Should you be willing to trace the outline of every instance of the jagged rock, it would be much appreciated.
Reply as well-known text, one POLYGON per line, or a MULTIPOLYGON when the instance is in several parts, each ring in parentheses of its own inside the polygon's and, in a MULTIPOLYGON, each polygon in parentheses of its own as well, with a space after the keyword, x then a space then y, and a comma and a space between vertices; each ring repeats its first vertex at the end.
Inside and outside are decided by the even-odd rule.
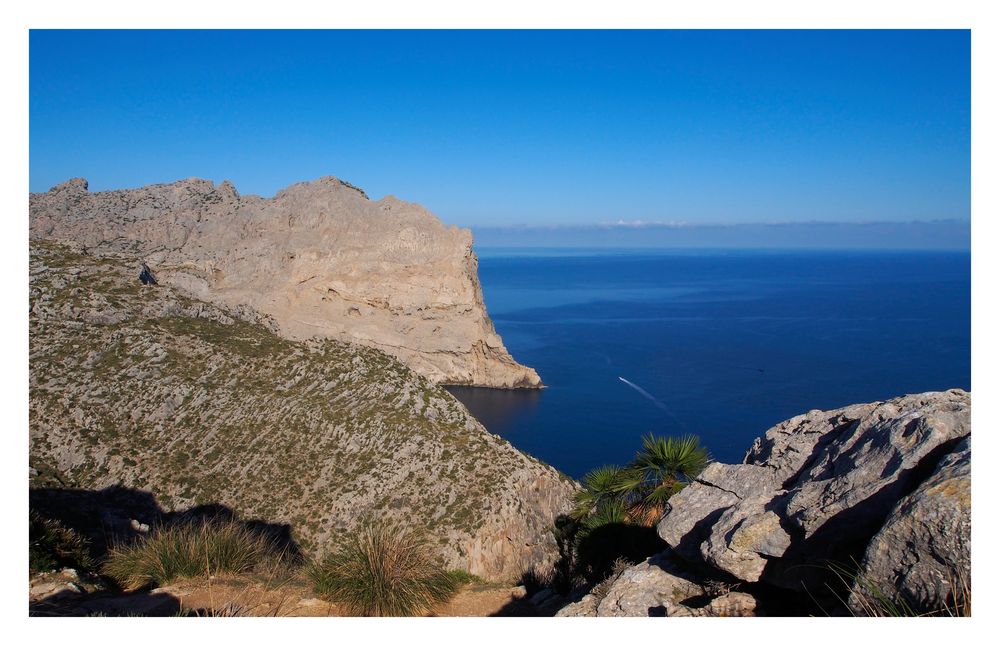
POLYGON ((748 583, 759 581, 790 589, 810 588, 830 573, 825 566, 831 561, 844 563, 859 557, 900 499, 917 489, 938 463, 971 433, 969 394, 958 389, 945 392, 911 395, 884 402, 851 406, 828 412, 812 411, 777 425, 755 441, 742 465, 711 464, 696 481, 672 498, 658 529, 659 534, 681 557, 711 566, 748 583))
POLYGON ((62 240, 92 253, 125 252, 154 268, 157 282, 184 289, 189 295, 230 306, 247 305, 273 318, 286 338, 302 340, 318 336, 363 344, 384 350, 435 382, 509 388, 541 386, 536 372, 515 362, 496 333, 484 306, 470 231, 446 226, 422 207, 390 197, 371 202, 361 190, 334 177, 289 186, 270 199, 239 195, 231 184, 194 179, 136 189, 89 193, 85 179, 75 179, 30 197, 30 238, 62 240))
POLYGON ((587 594, 578 601, 567 605, 562 608, 556 613, 555 617, 590 617, 597 616, 597 608, 601 600, 599 597, 593 594, 587 594))
POLYGON ((666 552, 627 569, 616 578, 602 599, 594 594, 587 594, 578 602, 565 606, 555 615, 562 617, 594 616, 609 617, 637 617, 660 616, 674 617, 723 616, 754 616, 757 602, 749 593, 727 592, 712 598, 701 577, 683 569, 666 552))
POLYGON ((969 600, 971 585, 970 537, 971 527, 971 441, 967 437, 949 454, 942 459, 935 471, 915 492, 904 498, 896 505, 885 524, 868 546, 862 565, 860 577, 852 593, 852 607, 858 615, 879 604, 875 589, 883 594, 896 592, 895 602, 902 602, 912 611, 923 614, 946 608, 955 613, 969 600))
POLYGON ((674 617, 749 617, 756 616, 758 604, 756 599, 751 594, 740 592, 730 592, 713 599, 706 605, 699 607, 692 607, 681 604, 675 604, 665 607, 665 616, 674 617))
POLYGON ((144 285, 157 285, 157 279, 152 271, 146 263, 140 263, 139 281, 144 285))
POLYGON ((47 511, 83 511, 97 533, 131 540, 156 524, 159 515, 205 504, 224 506, 241 517, 280 525, 309 556, 321 556, 336 539, 366 517, 388 517, 425 531, 446 565, 490 579, 513 580, 522 574, 525 562, 544 570, 559 557, 550 529, 558 515, 569 510, 577 484, 485 430, 452 395, 380 350, 332 340, 293 341, 279 337, 254 310, 201 302, 166 284, 151 290, 135 281, 134 262, 127 257, 81 255, 54 242, 32 241, 30 253, 29 398, 32 505, 48 500, 47 511))
POLYGON ((659 614, 658 610, 677 604, 686 599, 699 596, 703 593, 701 586, 692 578, 686 578, 665 569, 662 560, 650 559, 623 572, 614 582, 603 600, 598 604, 597 616, 649 616, 659 614))
POLYGON ((77 597, 88 591, 81 580, 76 570, 72 568, 65 568, 57 572, 46 572, 40 573, 29 579, 29 603, 43 602, 47 599, 53 597, 77 597))

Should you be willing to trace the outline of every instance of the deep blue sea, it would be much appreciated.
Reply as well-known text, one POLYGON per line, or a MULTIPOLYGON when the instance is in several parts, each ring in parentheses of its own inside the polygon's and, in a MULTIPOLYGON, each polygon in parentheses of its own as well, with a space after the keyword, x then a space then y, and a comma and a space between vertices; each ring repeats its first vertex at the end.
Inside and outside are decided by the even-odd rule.
POLYGON ((604 463, 624 463, 634 455, 643 434, 698 434, 718 461, 740 462, 753 439, 777 422, 814 408, 825 409, 923 391, 970 387, 970 254, 949 252, 872 252, 492 250, 482 249, 479 272, 487 308, 509 351, 518 361, 536 369, 547 387, 541 391, 503 391, 473 388, 451 389, 490 430, 575 478, 604 463))

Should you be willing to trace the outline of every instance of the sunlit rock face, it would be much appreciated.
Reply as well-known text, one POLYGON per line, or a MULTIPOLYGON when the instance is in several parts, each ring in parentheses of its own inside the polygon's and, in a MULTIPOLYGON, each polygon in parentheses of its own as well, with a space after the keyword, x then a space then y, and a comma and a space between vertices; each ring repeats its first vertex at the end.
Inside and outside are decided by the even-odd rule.
POLYGON ((331 176, 290 186, 269 199, 239 195, 231 183, 192 179, 128 190, 89 193, 85 179, 75 179, 30 197, 30 234, 33 239, 52 239, 71 243, 91 253, 130 252, 149 267, 161 283, 174 286, 198 298, 228 305, 247 305, 273 318, 284 337, 301 340, 319 336, 380 348, 437 383, 509 388, 540 387, 538 373, 517 363, 506 350, 485 310, 470 231, 445 225, 421 206, 389 197, 371 202, 363 191, 331 176))

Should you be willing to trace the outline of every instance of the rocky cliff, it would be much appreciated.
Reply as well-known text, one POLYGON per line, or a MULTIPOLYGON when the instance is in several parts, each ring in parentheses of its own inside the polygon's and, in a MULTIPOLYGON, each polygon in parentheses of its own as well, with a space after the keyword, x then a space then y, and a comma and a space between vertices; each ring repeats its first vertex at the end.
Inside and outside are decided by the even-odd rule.
POLYGON ((273 318, 282 337, 298 340, 320 337, 358 343, 384 350, 434 382, 507 388, 541 386, 536 372, 515 362, 496 333, 484 307, 470 231, 444 225, 421 206, 389 197, 373 202, 361 190, 333 177, 292 185, 270 199, 239 195, 232 184, 195 179, 134 189, 90 193, 84 179, 71 180, 46 192, 30 195, 30 238, 65 241, 91 253, 130 253, 145 262, 159 281, 200 299, 229 306, 247 305, 273 318))
POLYGON ((247 307, 210 304, 169 285, 143 285, 134 256, 76 252, 56 243, 34 241, 30 259, 30 460, 33 495, 45 489, 62 501, 102 498, 73 494, 78 490, 133 491, 152 498, 165 511, 183 510, 195 505, 224 505, 242 517, 289 525, 295 540, 308 554, 320 554, 365 516, 391 516, 428 531, 448 565, 488 578, 512 579, 530 565, 552 563, 558 551, 549 529, 557 515, 567 510, 576 484, 487 431, 449 393, 380 350, 329 339, 291 340, 275 334, 272 320, 247 307))
MULTIPOLYGON (((573 604, 563 614, 644 614, 653 606, 672 612, 669 600, 694 596, 691 582, 717 581, 758 594, 786 590, 821 604, 823 611, 852 611, 857 614, 904 611, 919 614, 939 612, 962 613, 970 602, 971 458, 970 395, 962 390, 908 395, 885 402, 856 405, 830 411, 814 410, 774 426, 754 442, 741 465, 711 463, 695 481, 669 500, 668 510, 656 528, 670 550, 624 573, 608 597, 631 599, 631 603, 573 604), (694 570, 698 575, 678 578, 677 572, 694 570)), ((744 610, 751 611, 756 604, 744 603, 744 610)))

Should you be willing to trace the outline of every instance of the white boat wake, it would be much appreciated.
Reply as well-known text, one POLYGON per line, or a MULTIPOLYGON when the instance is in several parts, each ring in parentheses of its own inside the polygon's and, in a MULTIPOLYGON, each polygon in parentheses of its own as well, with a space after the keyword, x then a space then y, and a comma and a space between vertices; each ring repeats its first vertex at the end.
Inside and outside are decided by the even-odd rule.
POLYGON ((665 412, 670 413, 666 405, 652 395, 641 387, 631 382, 623 377, 619 376, 618 379, 660 408, 665 412))

